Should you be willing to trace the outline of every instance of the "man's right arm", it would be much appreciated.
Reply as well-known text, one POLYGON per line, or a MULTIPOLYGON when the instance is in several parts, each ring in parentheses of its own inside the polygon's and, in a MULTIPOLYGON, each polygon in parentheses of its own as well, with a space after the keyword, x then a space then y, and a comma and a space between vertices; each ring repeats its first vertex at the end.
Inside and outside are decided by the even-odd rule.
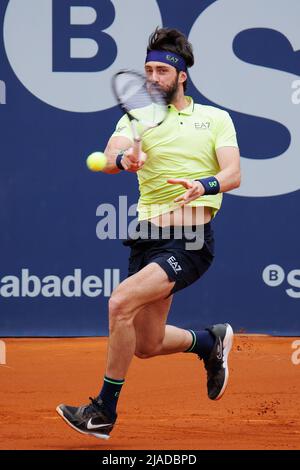
POLYGON ((124 170, 131 172, 136 172, 143 166, 145 162, 147 157, 145 153, 141 151, 140 158, 138 162, 135 154, 133 150, 133 143, 128 137, 120 136, 112 136, 109 141, 104 152, 107 159, 107 163, 105 167, 102 171, 105 173, 113 174, 118 173, 121 171, 116 164, 117 156, 121 154, 120 162, 124 170))
POLYGON ((105 173, 111 173, 109 174, 119 173, 121 170, 117 167, 116 163, 116 159, 119 154, 124 152, 132 146, 131 140, 126 137, 120 136, 112 136, 109 141, 104 152, 107 159, 107 163, 105 167, 102 171, 105 173))
POLYGON ((104 152, 107 158, 107 163, 105 167, 102 171, 106 173, 113 174, 123 171, 117 166, 116 162, 118 155, 122 155, 118 158, 118 162, 124 170, 132 172, 137 172, 143 165, 147 157, 145 153, 141 152, 139 160, 137 160, 136 154, 133 150, 133 138, 130 123, 127 115, 123 115, 117 124, 114 132, 110 138, 104 152))

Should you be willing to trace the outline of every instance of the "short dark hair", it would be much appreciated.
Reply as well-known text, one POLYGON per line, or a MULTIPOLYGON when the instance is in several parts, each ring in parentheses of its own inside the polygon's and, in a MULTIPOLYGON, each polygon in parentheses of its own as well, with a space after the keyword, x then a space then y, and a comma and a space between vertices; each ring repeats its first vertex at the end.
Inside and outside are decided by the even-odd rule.
MULTIPOLYGON (((194 63, 193 47, 184 34, 180 31, 176 29, 168 28, 161 28, 157 27, 155 31, 150 35, 147 50, 147 52, 155 50, 162 50, 175 53, 181 56, 185 60, 187 67, 192 67, 194 63)), ((187 83, 183 82, 184 90, 186 90, 187 83)))

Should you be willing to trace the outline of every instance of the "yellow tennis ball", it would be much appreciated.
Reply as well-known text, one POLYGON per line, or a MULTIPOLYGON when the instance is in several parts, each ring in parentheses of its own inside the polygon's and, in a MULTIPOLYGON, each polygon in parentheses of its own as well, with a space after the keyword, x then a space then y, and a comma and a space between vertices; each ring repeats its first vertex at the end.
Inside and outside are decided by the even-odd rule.
POLYGON ((107 162, 107 158, 104 153, 100 152, 92 152, 87 158, 86 162, 87 166, 91 171, 95 172, 102 171, 104 167, 105 167, 107 162))

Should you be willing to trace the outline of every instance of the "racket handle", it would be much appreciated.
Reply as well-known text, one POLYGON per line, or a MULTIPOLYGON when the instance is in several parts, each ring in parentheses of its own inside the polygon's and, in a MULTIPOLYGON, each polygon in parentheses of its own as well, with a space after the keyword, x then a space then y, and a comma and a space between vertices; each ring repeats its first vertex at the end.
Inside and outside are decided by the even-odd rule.
POLYGON ((137 123, 135 119, 131 120, 131 124, 133 136, 134 143, 133 148, 133 153, 136 159, 137 162, 140 158, 142 147, 142 142, 137 130, 137 123))
POLYGON ((141 160, 140 159, 142 148, 142 140, 138 138, 135 138, 134 141, 133 149, 133 153, 137 161, 141 160))

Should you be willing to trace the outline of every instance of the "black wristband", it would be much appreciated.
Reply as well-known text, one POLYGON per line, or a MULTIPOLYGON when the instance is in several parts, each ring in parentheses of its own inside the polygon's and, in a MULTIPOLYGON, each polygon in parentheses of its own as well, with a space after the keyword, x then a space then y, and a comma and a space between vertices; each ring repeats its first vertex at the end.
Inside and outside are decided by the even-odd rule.
POLYGON ((121 161, 124 155, 124 154, 125 153, 121 152, 117 155, 116 159, 116 163, 115 161, 117 167, 121 170, 125 170, 125 169, 122 164, 121 161))
POLYGON ((220 191, 220 185, 218 181, 214 176, 209 176, 211 177, 203 178, 195 181, 199 181, 203 186, 205 190, 205 195, 214 195, 219 193, 220 191))

